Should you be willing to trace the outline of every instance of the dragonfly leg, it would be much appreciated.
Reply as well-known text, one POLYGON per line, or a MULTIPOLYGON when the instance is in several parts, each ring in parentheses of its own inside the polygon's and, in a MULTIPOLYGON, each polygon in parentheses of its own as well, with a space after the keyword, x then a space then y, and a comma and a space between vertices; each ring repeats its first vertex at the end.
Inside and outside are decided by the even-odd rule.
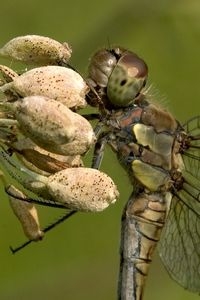
POLYGON ((91 120, 89 121, 94 120, 99 120, 100 118, 100 114, 98 113, 91 113, 89 114, 82 114, 82 116, 88 120, 91 120))
POLYGON ((120 265, 120 269, 118 289, 118 300, 142 300, 145 282, 156 245, 160 238, 160 235, 168 212, 169 204, 171 197, 171 193, 160 194, 162 193, 155 193, 139 192, 135 193, 132 193, 122 215, 121 241, 120 256, 121 254, 120 265))
POLYGON ((104 137, 100 139, 96 142, 93 156, 92 163, 91 167, 95 169, 99 169, 102 161, 103 159, 105 147, 107 143, 108 143, 107 138, 105 135, 104 137))

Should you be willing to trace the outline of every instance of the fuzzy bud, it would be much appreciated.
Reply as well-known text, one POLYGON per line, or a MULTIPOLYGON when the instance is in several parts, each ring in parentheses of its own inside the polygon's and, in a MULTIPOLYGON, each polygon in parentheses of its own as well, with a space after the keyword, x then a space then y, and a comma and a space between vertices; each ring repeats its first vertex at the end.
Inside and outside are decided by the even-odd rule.
POLYGON ((53 198, 58 202, 65 204, 67 208, 73 209, 81 211, 89 211, 96 212, 101 211, 108 207, 112 203, 114 203, 119 195, 119 193, 116 186, 110 177, 104 173, 98 170, 89 168, 68 168, 48 177, 48 180, 46 185, 48 191, 53 198))
POLYGON ((12 185, 11 185, 7 188, 7 192, 9 196, 9 202, 12 209, 14 213, 20 222, 22 226, 24 233, 30 240, 37 241, 42 239, 44 235, 44 234, 40 229, 39 221, 37 211, 35 207, 32 203, 28 203, 22 200, 17 199, 15 198, 20 198, 25 199, 26 197, 22 192, 17 189, 12 185), (10 195, 12 194, 13 196, 10 195))
POLYGON ((76 109, 85 107, 87 103, 86 104, 85 96, 88 91, 88 87, 82 77, 78 73, 71 69, 59 66, 47 66, 45 67, 35 68, 28 71, 24 73, 16 78, 11 82, 4 85, 0 87, 0 91, 4 92, 4 93, 9 91, 18 94, 20 97, 33 96, 35 95, 48 97, 54 99, 70 108, 76 109))
POLYGON ((92 127, 88 121, 80 115, 72 111, 62 104, 52 99, 38 96, 30 96, 32 97, 27 97, 9 105, 13 106, 15 117, 19 123, 21 131, 39 146, 50 152, 63 155, 80 155, 85 153, 95 141, 95 136, 92 127))
POLYGON ((64 63, 65 65, 71 56, 72 49, 70 47, 66 42, 62 44, 55 40, 50 38, 37 35, 28 35, 24 36, 21 36, 14 38, 4 45, 0 50, 0 55, 4 57, 8 57, 28 64, 32 63, 38 65, 61 64, 64 63))

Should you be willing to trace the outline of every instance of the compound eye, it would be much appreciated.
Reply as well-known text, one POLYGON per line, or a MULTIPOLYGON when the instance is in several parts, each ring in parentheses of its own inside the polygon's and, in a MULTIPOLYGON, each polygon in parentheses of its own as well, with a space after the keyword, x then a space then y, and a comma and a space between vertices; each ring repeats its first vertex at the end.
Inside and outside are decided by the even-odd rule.
POLYGON ((117 62, 117 60, 113 53, 108 50, 104 49, 102 49, 95 53, 93 57, 92 57, 88 68, 89 74, 89 79, 91 80, 97 85, 101 87, 106 87, 108 83, 108 80, 117 62))
POLYGON ((145 62, 134 53, 127 51, 126 50, 118 61, 111 74, 108 81, 107 88, 107 95, 110 101, 114 106, 121 107, 125 107, 132 103, 137 95, 140 93, 146 82, 148 72, 148 68, 145 62))

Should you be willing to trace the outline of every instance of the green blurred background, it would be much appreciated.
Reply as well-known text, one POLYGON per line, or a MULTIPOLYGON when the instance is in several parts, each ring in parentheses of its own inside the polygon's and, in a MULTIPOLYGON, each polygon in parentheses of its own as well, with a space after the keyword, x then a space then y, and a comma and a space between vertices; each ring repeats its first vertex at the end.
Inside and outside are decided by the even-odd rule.
MULTIPOLYGON (((196 0, 151 0, 106 0, 96 1, 36 0, 32 1, 22 0, 7 0, 1 1, 0 12, 0 46, 12 38, 20 35, 31 34, 38 34, 51 37, 61 41, 68 41, 73 47, 72 64, 84 74, 88 63, 88 59, 97 48, 111 44, 118 44, 135 51, 147 61, 150 72, 150 78, 156 99, 169 108, 172 112, 181 122, 199 113, 200 103, 199 75, 200 59, 200 2, 196 0)), ((65 299, 72 300, 116 300, 116 292, 118 272, 119 252, 120 218, 122 210, 131 190, 126 174, 120 167, 113 154, 108 149, 102 168, 110 174, 119 186, 121 196, 119 201, 102 213, 96 214, 78 214, 46 235, 42 242, 31 245, 14 256, 9 252, 9 245, 17 245, 25 240, 20 227, 8 205, 6 196, 1 192, 0 212, 0 300, 18 299, 23 300, 65 299)), ((191 300, 199 299, 199 296, 185 291, 170 279, 156 253, 147 284, 145 299, 150 300, 162 299, 191 300)), ((64 212, 44 208, 41 213, 42 224, 44 225, 64 212)))

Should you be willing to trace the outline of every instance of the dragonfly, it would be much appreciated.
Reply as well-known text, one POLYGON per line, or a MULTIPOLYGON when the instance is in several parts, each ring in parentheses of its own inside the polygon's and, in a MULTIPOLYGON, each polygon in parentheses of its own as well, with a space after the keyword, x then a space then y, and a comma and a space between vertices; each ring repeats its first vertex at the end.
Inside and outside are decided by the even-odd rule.
POLYGON ((100 168, 104 153, 105 146, 109 145, 115 153, 121 165, 126 169, 133 187, 133 191, 123 211, 121 225, 120 268, 119 275, 118 300, 141 300, 143 296, 145 283, 155 248, 158 243, 158 249, 163 263, 171 277, 186 289, 198 293, 200 289, 200 250, 198 246, 200 239, 200 133, 200 116, 195 117, 182 125, 167 111, 154 103, 145 88, 148 72, 148 68, 145 62, 134 53, 119 47, 111 49, 98 51, 91 60, 89 68, 89 78, 90 92, 88 96, 88 103, 93 106, 97 106, 100 113, 97 127, 98 137, 95 147, 92 168, 100 168))
MULTIPOLYGON (((97 112, 84 116, 89 120, 96 120, 95 130, 96 140, 91 167, 95 169, 100 169, 104 154, 105 147, 109 145, 116 155, 119 162, 127 171, 133 190, 122 214, 121 227, 120 264, 118 291, 118 300, 138 300, 143 298, 145 284, 154 251, 157 245, 164 265, 172 278, 185 288, 194 292, 200 292, 200 251, 198 246, 200 239, 200 227, 199 223, 200 215, 199 185, 200 177, 200 116, 195 117, 182 125, 166 110, 155 104, 149 95, 146 86, 148 74, 148 67, 144 60, 134 53, 120 47, 116 47, 112 49, 105 49, 97 51, 91 59, 88 71, 87 83, 90 89, 86 97, 88 104, 96 108, 97 112)), ((54 224, 58 224, 75 214, 75 210, 68 210, 67 214, 54 224)), ((12 251, 17 251, 32 241, 31 240, 12 251)), ((55 203, 45 203, 40 204, 55 207, 55 203)), ((50 230, 55 225, 50 225, 43 232, 50 230)), ((66 208, 59 204, 59 208, 66 208)), ((34 201, 38 204, 38 200, 34 201)))

